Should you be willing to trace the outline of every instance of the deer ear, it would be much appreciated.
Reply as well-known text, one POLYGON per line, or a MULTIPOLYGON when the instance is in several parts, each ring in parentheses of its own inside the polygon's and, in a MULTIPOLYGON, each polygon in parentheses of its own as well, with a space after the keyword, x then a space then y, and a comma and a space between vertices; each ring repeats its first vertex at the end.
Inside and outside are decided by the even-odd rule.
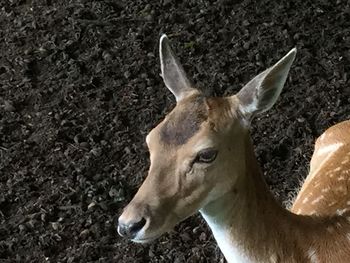
POLYGON ((187 77, 185 72, 182 66, 173 52, 168 38, 164 33, 160 39, 160 47, 159 51, 160 53, 161 73, 165 84, 168 89, 173 93, 176 98, 176 101, 179 101, 195 90, 187 77))
POLYGON ((293 48, 292 50, 274 65, 258 75, 254 78, 240 90, 237 96, 240 102, 240 110, 248 119, 252 118, 256 114, 261 113, 271 108, 277 100, 281 92, 288 75, 291 66, 295 58, 296 52, 296 48, 293 48))

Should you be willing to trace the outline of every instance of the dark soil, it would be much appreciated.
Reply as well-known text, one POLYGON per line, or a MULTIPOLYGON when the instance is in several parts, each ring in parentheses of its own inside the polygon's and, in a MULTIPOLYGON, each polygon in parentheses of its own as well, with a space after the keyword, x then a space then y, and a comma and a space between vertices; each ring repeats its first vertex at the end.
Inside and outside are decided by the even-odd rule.
POLYGON ((279 200, 288 202, 307 172, 315 138, 332 124, 350 118, 350 2, 343 0, 332 1, 320 0, 285 1, 219 0, 212 4, 202 1, 142 1, 110 0, 98 1, 76 0, 1 0, 0 6, 0 262, 225 262, 204 222, 197 216, 184 221, 173 231, 149 245, 133 244, 120 238, 115 231, 115 218, 132 197, 146 174, 149 162, 144 140, 146 133, 161 120, 174 104, 174 99, 161 81, 158 54, 158 41, 161 33, 167 33, 185 68, 198 86, 213 91, 214 95, 234 94, 251 78, 281 57, 294 46, 298 47, 298 55, 280 99, 273 109, 253 122, 253 135, 259 160, 271 188, 279 200))

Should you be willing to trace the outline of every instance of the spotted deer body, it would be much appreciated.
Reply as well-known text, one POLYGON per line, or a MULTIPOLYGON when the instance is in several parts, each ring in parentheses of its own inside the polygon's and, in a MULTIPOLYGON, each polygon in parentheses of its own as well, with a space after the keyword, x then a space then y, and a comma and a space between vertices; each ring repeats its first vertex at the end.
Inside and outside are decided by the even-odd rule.
POLYGON ((350 209, 350 121, 345 121, 333 126, 326 131, 317 139, 313 156, 311 160, 310 171, 292 207, 292 211, 298 214, 323 216, 340 215, 346 214, 350 209))
POLYGON ((227 261, 241 263, 252 262, 331 262, 336 263, 349 262, 350 252, 350 218, 347 211, 350 198, 348 190, 350 176, 349 171, 350 146, 349 141, 349 121, 336 125, 325 132, 317 141, 314 155, 311 162, 310 172, 290 212, 277 203, 265 183, 254 153, 249 131, 250 122, 254 116, 271 108, 279 96, 296 53, 295 48, 273 66, 261 73, 252 80, 236 95, 221 98, 207 97, 190 82, 178 60, 171 50, 167 36, 162 36, 160 44, 160 51, 162 75, 166 86, 175 95, 177 103, 174 109, 146 137, 151 163, 147 177, 134 198, 124 210, 118 221, 118 233, 136 242, 149 242, 170 230, 179 222, 199 211, 211 229, 216 240, 227 261))

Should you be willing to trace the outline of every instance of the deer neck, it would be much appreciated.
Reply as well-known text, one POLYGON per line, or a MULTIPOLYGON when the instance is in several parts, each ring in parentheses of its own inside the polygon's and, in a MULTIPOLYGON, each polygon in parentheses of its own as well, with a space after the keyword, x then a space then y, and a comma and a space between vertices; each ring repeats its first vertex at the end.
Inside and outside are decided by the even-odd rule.
POLYGON ((298 219, 276 202, 263 179, 254 154, 250 138, 246 138, 246 150, 245 160, 246 166, 244 174, 238 178, 236 184, 232 186, 232 190, 208 204, 200 210, 202 215, 210 227, 220 248, 228 262, 238 262, 242 263, 251 262, 278 262, 281 256, 274 253, 277 251, 288 250, 288 244, 283 239, 287 236, 289 241, 292 241, 288 231, 295 231, 295 227, 300 225, 298 221, 294 226, 294 222, 298 219))

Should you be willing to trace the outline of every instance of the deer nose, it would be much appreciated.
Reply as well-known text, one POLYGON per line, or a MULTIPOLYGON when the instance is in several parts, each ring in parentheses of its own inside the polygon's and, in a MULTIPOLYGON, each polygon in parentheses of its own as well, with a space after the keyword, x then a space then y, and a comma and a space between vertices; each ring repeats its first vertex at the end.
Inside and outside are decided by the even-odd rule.
POLYGON ((143 228, 146 223, 146 219, 144 218, 142 218, 142 219, 136 222, 130 222, 128 223, 122 222, 119 218, 118 223, 117 230, 120 236, 129 238, 130 239, 134 238, 139 231, 143 228))

